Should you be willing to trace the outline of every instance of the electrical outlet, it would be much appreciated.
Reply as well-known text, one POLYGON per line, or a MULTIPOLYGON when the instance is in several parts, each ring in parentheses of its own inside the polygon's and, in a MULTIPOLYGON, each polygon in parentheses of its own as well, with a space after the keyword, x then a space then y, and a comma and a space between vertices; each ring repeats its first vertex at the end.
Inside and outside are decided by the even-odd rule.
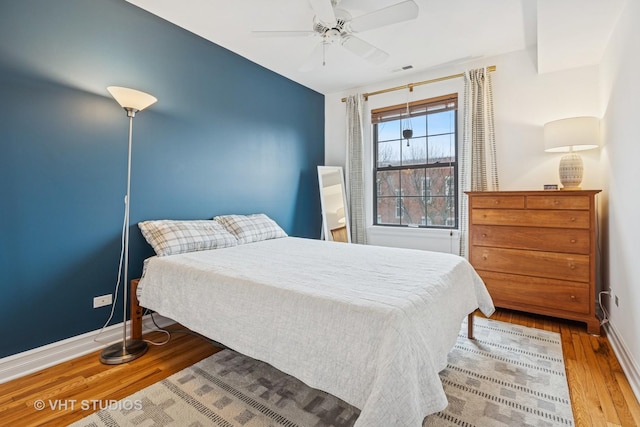
POLYGON ((98 308, 103 306, 107 306, 112 304, 112 296, 111 294, 107 294, 102 296, 94 297, 93 302, 93 308, 98 308))

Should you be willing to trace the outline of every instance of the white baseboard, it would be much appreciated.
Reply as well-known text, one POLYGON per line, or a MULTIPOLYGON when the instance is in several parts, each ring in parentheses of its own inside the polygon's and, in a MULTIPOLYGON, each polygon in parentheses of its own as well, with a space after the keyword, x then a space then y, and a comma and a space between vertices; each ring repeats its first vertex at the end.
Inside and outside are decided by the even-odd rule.
POLYGON ((638 400, 640 401, 640 370, 637 364, 631 356, 627 347, 617 332, 615 327, 612 323, 608 323, 603 326, 606 332, 608 340, 629 382, 633 392, 638 400))
MULTIPOLYGON (((7 382, 58 364, 104 348, 108 345, 122 340, 123 328, 122 323, 109 326, 98 336, 101 330, 97 330, 56 342, 0 359, 0 384, 7 382)), ((155 314, 154 318, 159 327, 166 327, 176 322, 172 320, 155 314)), ((143 319, 143 334, 155 329, 150 317, 152 315, 145 315, 143 319)), ((131 329, 127 321, 127 333, 131 329)))

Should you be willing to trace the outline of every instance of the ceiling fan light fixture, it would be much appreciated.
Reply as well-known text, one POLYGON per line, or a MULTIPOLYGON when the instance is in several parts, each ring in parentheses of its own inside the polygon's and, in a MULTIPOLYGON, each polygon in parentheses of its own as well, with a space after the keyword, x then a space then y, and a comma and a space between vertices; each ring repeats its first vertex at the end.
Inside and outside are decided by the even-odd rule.
POLYGON ((333 43, 340 38, 341 34, 339 30, 334 28, 326 31, 323 35, 324 41, 328 43, 333 43))
MULTIPOLYGON (((265 37, 270 35, 291 37, 312 34, 320 38, 320 42, 312 54, 321 54, 323 58, 322 64, 325 65, 325 49, 327 44, 333 44, 337 42, 347 50, 374 65, 379 65, 385 62, 389 56, 388 53, 353 35, 355 33, 373 29, 413 19, 417 17, 419 10, 414 0, 406 0, 352 19, 351 14, 347 11, 337 7, 341 0, 308 0, 314 14, 312 31, 253 31, 255 35, 265 37)), ((306 64, 301 67, 307 71, 311 70, 306 64)))

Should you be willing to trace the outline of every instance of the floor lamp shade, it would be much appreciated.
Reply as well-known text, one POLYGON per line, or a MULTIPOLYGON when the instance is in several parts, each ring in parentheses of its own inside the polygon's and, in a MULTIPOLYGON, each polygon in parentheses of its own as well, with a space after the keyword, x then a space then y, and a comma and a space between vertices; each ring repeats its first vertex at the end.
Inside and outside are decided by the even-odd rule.
POLYGON ((133 89, 115 86, 111 86, 106 89, 126 111, 129 118, 127 174, 124 223, 122 241, 123 242, 121 263, 122 269, 122 276, 117 277, 119 282, 122 278, 123 300, 123 322, 122 341, 113 344, 103 349, 100 355, 100 361, 105 364, 112 365, 125 363, 136 359, 144 354, 147 350, 147 343, 140 340, 127 339, 127 298, 129 293, 128 286, 129 242, 131 170, 132 136, 133 119, 136 113, 148 107, 157 101, 155 97, 146 93, 133 89))
POLYGON ((559 167, 559 177, 564 190, 578 190, 582 181, 584 169, 582 158, 575 151, 579 151, 597 148, 599 145, 599 119, 595 117, 577 117, 553 121, 544 125, 544 143, 546 152, 568 152, 561 159, 559 167))
POLYGON ((141 111, 158 101, 156 97, 141 91, 124 87, 114 86, 109 86, 107 89, 114 99, 126 110, 133 110, 136 112, 141 111))

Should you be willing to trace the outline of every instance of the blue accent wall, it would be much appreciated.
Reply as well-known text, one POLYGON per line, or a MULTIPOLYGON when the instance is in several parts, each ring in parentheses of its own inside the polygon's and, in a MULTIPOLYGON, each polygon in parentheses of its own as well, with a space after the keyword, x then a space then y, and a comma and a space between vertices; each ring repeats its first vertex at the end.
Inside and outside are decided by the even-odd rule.
MULTIPOLYGON (((276 220, 291 236, 318 237, 321 225, 316 166, 324 163, 324 96, 289 80, 121 0, 13 0, 0 4, 0 322, 3 328, 0 358, 100 328, 108 317, 109 307, 92 309, 92 297, 115 292, 126 186, 128 117, 106 90, 109 85, 132 87, 155 95, 159 102, 136 115, 133 128, 130 278, 140 276, 143 259, 153 254, 135 224, 146 219, 209 219, 218 214, 264 212, 276 220)), ((116 307, 114 323, 122 322, 121 297, 116 307)))

